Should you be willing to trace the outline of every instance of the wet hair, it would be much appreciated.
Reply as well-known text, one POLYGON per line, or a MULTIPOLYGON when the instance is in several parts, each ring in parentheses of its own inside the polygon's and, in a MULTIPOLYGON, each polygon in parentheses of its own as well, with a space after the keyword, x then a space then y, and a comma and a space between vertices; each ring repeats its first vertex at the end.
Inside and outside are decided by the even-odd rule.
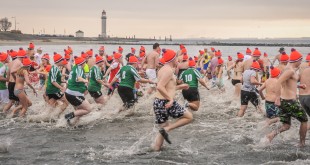
POLYGON ((156 42, 153 46, 153 49, 157 49, 160 45, 157 43, 156 42))

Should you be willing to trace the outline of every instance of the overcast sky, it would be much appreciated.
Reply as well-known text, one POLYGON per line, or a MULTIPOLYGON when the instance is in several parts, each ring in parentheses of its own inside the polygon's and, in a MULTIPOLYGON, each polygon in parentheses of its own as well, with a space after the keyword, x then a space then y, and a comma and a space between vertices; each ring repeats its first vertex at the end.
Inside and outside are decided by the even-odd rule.
POLYGON ((24 33, 33 33, 33 29, 36 34, 42 32, 44 28, 46 33, 54 34, 54 28, 57 34, 74 34, 78 30, 84 31, 85 35, 90 37, 97 36, 101 33, 101 14, 102 10, 106 10, 107 14, 107 31, 109 36, 118 36, 122 37, 136 35, 136 37, 161 37, 172 35, 173 38, 196 38, 200 37, 225 38, 249 38, 256 37, 260 38, 271 37, 310 37, 310 0, 216 0, 114 0, 7 0, 1 2, 0 16, 9 18, 13 24, 12 29, 14 29, 14 19, 10 17, 16 16, 18 22, 17 27, 24 33))

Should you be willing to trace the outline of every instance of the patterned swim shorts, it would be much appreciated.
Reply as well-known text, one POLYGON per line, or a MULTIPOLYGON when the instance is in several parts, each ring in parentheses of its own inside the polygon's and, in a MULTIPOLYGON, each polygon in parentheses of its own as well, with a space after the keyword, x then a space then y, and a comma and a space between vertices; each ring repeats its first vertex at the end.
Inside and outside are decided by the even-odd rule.
POLYGON ((291 125, 291 117, 293 117, 297 119, 298 121, 303 122, 307 122, 308 120, 306 113, 303 109, 300 104, 297 100, 287 100, 281 99, 280 111, 279 115, 280 117, 280 121, 283 123, 291 125))
POLYGON ((155 98, 153 105, 153 109, 155 114, 155 122, 156 124, 160 124, 164 123, 168 120, 169 116, 173 117, 174 118, 179 118, 183 116, 186 110, 180 105, 175 101, 174 101, 172 106, 170 108, 166 109, 165 106, 168 102, 168 100, 161 99, 155 98))

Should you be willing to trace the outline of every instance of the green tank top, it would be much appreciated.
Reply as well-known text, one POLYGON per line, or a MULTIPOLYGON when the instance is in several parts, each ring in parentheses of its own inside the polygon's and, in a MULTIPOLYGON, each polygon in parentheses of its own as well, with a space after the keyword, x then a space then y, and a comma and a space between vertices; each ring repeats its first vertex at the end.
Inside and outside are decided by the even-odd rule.
POLYGON ((116 75, 116 77, 120 79, 120 86, 123 86, 128 87, 134 89, 135 82, 140 80, 141 78, 137 71, 134 67, 130 65, 125 65, 127 66, 123 66, 116 75))
MULTIPOLYGON (((0 76, 4 76, 2 77, 7 78, 7 75, 6 74, 8 70, 8 67, 2 63, 0 63, 0 76)), ((0 81, 0 90, 4 90, 7 89, 6 82, 4 81, 0 81)))
POLYGON ((72 68, 72 72, 71 70, 68 81, 68 89, 70 90, 79 92, 83 94, 86 90, 87 88, 85 84, 86 83, 81 82, 77 82, 77 78, 80 77, 81 77, 85 79, 84 71, 83 70, 81 66, 76 65, 72 68))
POLYGON ((179 80, 181 80, 185 83, 189 85, 189 87, 193 87, 198 88, 198 82, 199 82, 198 80, 203 77, 199 71, 197 69, 193 68, 188 68, 188 69, 182 72, 179 78, 179 80))
POLYGON ((61 82, 61 78, 62 76, 60 71, 58 67, 54 65, 53 65, 49 73, 48 74, 47 84, 46 89, 46 93, 49 94, 54 94, 60 92, 60 89, 56 87, 51 83, 53 82, 57 82, 60 86, 61 82))
POLYGON ((101 89, 101 87, 102 85, 96 81, 98 80, 102 80, 103 78, 102 72, 101 72, 99 67, 95 65, 91 68, 90 73, 89 81, 88 90, 93 92, 100 91, 101 89))

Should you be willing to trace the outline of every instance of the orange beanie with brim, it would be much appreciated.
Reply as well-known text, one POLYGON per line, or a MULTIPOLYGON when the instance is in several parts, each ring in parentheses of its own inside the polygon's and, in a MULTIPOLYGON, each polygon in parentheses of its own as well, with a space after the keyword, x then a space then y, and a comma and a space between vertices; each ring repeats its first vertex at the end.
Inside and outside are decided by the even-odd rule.
POLYGON ((75 64, 78 65, 82 65, 86 62, 85 58, 81 57, 74 57, 75 59, 75 64))
POLYGON ((17 51, 17 56, 16 57, 18 58, 22 58, 26 57, 26 53, 27 54, 25 50, 22 49, 24 48, 20 48, 18 52, 17 51))
POLYGON ((244 59, 244 55, 242 53, 238 52, 237 55, 238 60, 243 60, 244 59))
POLYGON ((185 60, 189 60, 187 59, 189 58, 187 54, 184 54, 183 57, 184 62, 185 60))
POLYGON ((281 71, 277 68, 273 66, 270 67, 271 77, 274 78, 278 77, 281 73, 281 71))
POLYGON ((163 58, 165 59, 165 63, 169 63, 173 61, 176 57, 176 54, 173 50, 169 49, 164 49, 162 50, 163 52, 163 58))
POLYGON ((259 62, 258 62, 254 60, 251 66, 251 69, 253 69, 257 71, 260 71, 261 68, 259 62))
POLYGON ((189 67, 195 67, 196 65, 195 59, 194 61, 192 58, 189 58, 189 62, 188 63, 189 67))
POLYGON ((255 48, 255 49, 252 55, 254 57, 260 57, 261 55, 261 53, 258 48, 255 48))
POLYGON ((164 65, 165 64, 165 60, 166 59, 162 58, 159 60, 159 64, 164 65))
POLYGON ((246 55, 251 55, 252 53, 252 52, 248 47, 246 50, 246 55))
POLYGON ((95 55, 96 59, 96 64, 97 64, 104 61, 102 57, 97 54, 95 55))
POLYGON ((29 48, 30 50, 34 50, 35 47, 33 43, 29 43, 29 48))
POLYGON ((1 54, 0 52, 0 61, 3 62, 7 61, 9 57, 10 56, 6 53, 2 52, 1 54))
POLYGON ((292 48, 289 62, 292 63, 297 62, 301 60, 302 60, 302 56, 296 49, 292 48))
POLYGON ((123 56, 119 53, 114 53, 113 57, 114 55, 114 59, 119 59, 123 56))
POLYGON ((22 62, 23 66, 30 67, 32 64, 32 62, 29 58, 25 57, 27 58, 23 58, 22 62))
POLYGON ((306 62, 310 62, 310 53, 309 53, 306 58, 306 62))
POLYGON ((45 54, 40 58, 48 61, 50 60, 50 58, 48 54, 45 54))
POLYGON ((132 64, 134 64, 138 62, 138 61, 137 57, 133 55, 134 56, 130 56, 128 62, 132 64))
POLYGON ((287 52, 282 52, 282 55, 280 57, 280 62, 289 62, 289 56, 285 53, 287 52))
POLYGON ((53 56, 54 62, 54 63, 58 63, 62 61, 63 59, 63 58, 60 54, 56 54, 53 56))
POLYGON ((223 65, 224 62, 222 58, 220 57, 218 57, 218 65, 223 65))

